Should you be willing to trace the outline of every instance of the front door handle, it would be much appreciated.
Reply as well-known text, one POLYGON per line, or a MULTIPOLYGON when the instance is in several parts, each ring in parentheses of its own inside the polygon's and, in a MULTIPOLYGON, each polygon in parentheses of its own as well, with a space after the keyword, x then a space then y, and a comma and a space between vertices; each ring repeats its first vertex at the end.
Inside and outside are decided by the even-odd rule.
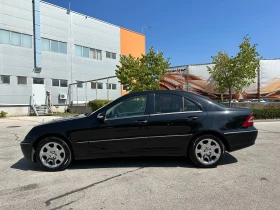
POLYGON ((198 117, 196 116, 190 116, 185 119, 188 121, 193 121, 198 119, 198 117))
POLYGON ((134 122, 136 123, 134 124, 141 125, 146 125, 147 124, 147 120, 138 120, 134 122))

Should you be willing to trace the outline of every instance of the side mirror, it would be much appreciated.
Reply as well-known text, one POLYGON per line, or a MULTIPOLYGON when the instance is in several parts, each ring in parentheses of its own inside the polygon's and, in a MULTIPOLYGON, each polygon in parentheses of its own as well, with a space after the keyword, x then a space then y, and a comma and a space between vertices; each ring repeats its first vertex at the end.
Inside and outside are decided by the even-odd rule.
POLYGON ((105 117, 105 114, 104 113, 100 113, 97 115, 97 119, 100 121, 104 121, 105 117))

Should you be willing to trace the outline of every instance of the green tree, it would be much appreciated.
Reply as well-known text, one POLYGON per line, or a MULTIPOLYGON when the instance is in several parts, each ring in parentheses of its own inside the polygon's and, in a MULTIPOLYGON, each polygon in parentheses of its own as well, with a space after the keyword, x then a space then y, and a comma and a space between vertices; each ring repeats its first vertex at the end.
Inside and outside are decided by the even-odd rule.
POLYGON ((159 82, 161 78, 163 78, 166 73, 166 69, 170 67, 169 58, 164 60, 163 53, 164 52, 156 53, 153 48, 150 48, 148 54, 144 55, 140 58, 136 58, 131 55, 127 56, 128 57, 122 56, 120 58, 120 65, 117 64, 116 75, 122 85, 126 86, 127 90, 134 92, 136 91, 153 90, 159 90, 160 86, 159 82))
POLYGON ((218 52, 218 55, 211 57, 215 65, 211 68, 207 67, 209 72, 214 80, 217 87, 216 88, 218 91, 225 92, 224 90, 227 90, 230 96, 229 105, 231 105, 232 93, 237 92, 241 93, 243 88, 253 83, 255 78, 256 78, 259 64, 261 58, 256 50, 257 44, 251 45, 250 41, 250 37, 245 36, 242 42, 239 46, 239 51, 235 57, 229 57, 226 52, 218 52))

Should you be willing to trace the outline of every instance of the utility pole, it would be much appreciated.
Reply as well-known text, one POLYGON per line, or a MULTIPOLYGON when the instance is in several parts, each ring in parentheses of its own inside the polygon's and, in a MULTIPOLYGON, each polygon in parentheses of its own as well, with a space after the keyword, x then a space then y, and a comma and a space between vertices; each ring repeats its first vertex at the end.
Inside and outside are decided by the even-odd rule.
POLYGON ((260 102, 260 63, 258 66, 257 74, 258 72, 257 77, 257 86, 258 98, 258 102, 260 102))

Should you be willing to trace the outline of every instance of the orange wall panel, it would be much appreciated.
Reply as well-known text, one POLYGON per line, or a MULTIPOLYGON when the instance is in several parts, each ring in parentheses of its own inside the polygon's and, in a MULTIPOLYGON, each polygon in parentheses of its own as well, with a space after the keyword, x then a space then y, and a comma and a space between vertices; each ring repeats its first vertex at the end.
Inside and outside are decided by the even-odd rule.
MULTIPOLYGON (((123 55, 127 56, 130 54, 134 57, 141 57, 142 54, 145 54, 145 36, 141 34, 122 28, 120 28, 120 48, 121 55, 123 55)), ((124 95, 128 93, 127 91, 123 90, 121 90, 121 95, 124 95)))
POLYGON ((120 48, 121 55, 123 55, 127 56, 130 54, 135 57, 141 57, 141 54, 145 54, 145 36, 141 34, 135 32, 122 28, 120 28, 120 42, 121 50, 120 48))

